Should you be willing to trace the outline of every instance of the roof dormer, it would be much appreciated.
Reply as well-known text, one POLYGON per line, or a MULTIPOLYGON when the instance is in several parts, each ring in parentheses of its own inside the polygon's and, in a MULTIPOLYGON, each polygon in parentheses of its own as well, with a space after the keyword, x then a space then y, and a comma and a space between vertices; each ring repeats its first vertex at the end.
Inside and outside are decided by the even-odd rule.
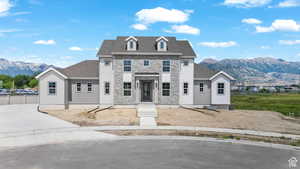
POLYGON ((131 36, 126 39, 124 40, 127 42, 126 46, 128 51, 136 51, 137 49, 137 41, 138 41, 135 37, 131 36))
POLYGON ((167 45, 168 39, 162 36, 156 39, 157 51, 167 51, 168 47, 167 45))

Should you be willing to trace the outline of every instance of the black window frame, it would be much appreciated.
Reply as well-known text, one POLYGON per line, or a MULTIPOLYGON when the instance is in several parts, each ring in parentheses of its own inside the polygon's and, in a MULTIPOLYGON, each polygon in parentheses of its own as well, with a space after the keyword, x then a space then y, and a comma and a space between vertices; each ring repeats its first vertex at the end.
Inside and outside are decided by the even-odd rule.
POLYGON ((184 59, 183 64, 184 66, 188 66, 189 65, 189 61, 185 60, 184 59))
POLYGON ((162 83, 162 96, 170 96, 171 84, 168 82, 164 82, 166 83, 162 83))
POLYGON ((77 83, 76 84, 76 92, 79 93, 81 92, 82 86, 80 82, 79 82, 77 83))
POLYGON ((87 92, 90 93, 93 91, 92 84, 92 82, 88 82, 87 85, 87 92))
POLYGON ((199 92, 202 93, 204 92, 204 83, 199 83, 199 92))
POLYGON ((163 68, 163 72, 170 72, 171 67, 171 63, 170 60, 163 60, 162 63, 163 61, 162 66, 163 64, 162 68, 163 66, 162 70, 163 68))
POLYGON ((110 95, 110 82, 104 82, 104 94, 106 95, 110 95))
POLYGON ((225 83, 217 83, 217 94, 220 95, 224 95, 225 93, 225 83))
POLYGON ((150 61, 148 60, 144 60, 144 66, 149 66, 150 65, 150 61))
POLYGON ((184 95, 188 95, 188 93, 189 83, 185 82, 183 84, 183 93, 184 95))
POLYGON ((123 96, 131 96, 132 94, 132 90, 131 92, 132 88, 132 83, 130 82, 123 82, 123 96))
POLYGON ((131 72, 131 68, 132 62, 131 60, 124 60, 123 63, 123 68, 124 72, 131 72))
POLYGON ((56 95, 56 86, 57 88, 56 82, 50 81, 52 82, 48 82, 48 95, 56 95), (54 87, 53 85, 54 83, 54 87))

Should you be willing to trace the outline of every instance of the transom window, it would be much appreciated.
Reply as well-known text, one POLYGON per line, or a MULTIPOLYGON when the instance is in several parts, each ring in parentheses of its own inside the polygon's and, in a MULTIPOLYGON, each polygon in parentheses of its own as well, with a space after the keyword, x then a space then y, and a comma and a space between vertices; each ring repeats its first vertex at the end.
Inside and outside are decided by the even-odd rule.
POLYGON ((163 72, 170 72, 170 61, 169 60, 165 60, 164 62, 163 60, 163 72))
POLYGON ((123 84, 123 88, 124 94, 123 92, 124 96, 131 96, 131 83, 129 82, 124 82, 123 84))
POLYGON ((49 95, 55 95, 56 93, 56 82, 48 82, 48 91, 49 95))
POLYGON ((81 83, 76 83, 76 92, 81 92, 81 83))
POLYGON ((184 83, 183 86, 184 94, 188 94, 188 83, 184 83))
POLYGON ((201 82, 199 87, 201 88, 199 88, 201 93, 205 92, 204 91, 204 84, 202 83, 201 82))
POLYGON ((218 89, 217 93, 220 94, 222 94, 223 96, 224 92, 224 87, 225 87, 224 83, 218 83, 217 85, 218 89))
POLYGON ((109 82, 105 82, 104 89, 105 94, 108 95, 110 94, 110 83, 109 82))
POLYGON ((144 66, 149 66, 150 65, 150 61, 148 60, 144 60, 144 66))
POLYGON ((170 83, 162 83, 162 95, 165 96, 170 96, 170 83))
POLYGON ((88 92, 92 92, 92 83, 88 82, 90 83, 87 83, 87 90, 88 92))
POLYGON ((131 70, 131 60, 124 60, 124 72, 130 72, 131 70))

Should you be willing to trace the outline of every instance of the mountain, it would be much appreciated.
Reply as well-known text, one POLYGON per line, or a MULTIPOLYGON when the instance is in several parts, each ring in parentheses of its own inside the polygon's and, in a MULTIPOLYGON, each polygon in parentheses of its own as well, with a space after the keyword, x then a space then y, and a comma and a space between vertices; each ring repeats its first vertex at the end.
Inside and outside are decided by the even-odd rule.
POLYGON ((3 74, 13 76, 20 74, 28 75, 32 75, 35 73, 41 72, 47 69, 51 65, 43 64, 30 63, 19 61, 11 61, 4 59, 0 58, 0 74, 3 74))
POLYGON ((258 57, 260 58, 246 59, 227 59, 219 60, 209 59, 204 59, 200 64, 206 65, 208 67, 215 70, 222 70, 228 73, 238 80, 238 82, 244 82, 254 84, 300 84, 300 62, 292 62, 286 61, 282 59, 278 59, 269 57, 258 57))

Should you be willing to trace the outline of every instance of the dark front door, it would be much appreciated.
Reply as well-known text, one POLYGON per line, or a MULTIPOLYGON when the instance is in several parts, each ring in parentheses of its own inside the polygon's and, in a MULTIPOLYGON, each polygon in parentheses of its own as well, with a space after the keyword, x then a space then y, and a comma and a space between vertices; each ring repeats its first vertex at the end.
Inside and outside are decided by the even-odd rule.
POLYGON ((141 95, 141 101, 144 102, 152 102, 152 82, 146 81, 144 82, 142 82, 141 95))

